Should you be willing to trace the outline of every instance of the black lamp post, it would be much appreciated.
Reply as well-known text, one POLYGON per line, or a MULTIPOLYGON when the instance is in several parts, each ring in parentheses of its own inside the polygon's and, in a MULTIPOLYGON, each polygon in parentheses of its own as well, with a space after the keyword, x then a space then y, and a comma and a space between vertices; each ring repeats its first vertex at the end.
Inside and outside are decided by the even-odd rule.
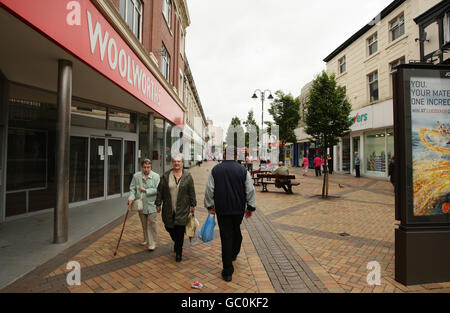
MULTIPOLYGON (((262 112, 261 131, 261 138, 260 138, 262 151, 264 150, 263 137, 263 131, 264 127, 263 126, 264 120, 263 115, 264 117, 264 107, 265 93, 268 92, 269 94, 268 99, 273 99, 273 97, 270 90, 267 89, 263 91, 259 90, 261 89, 256 89, 253 94, 252 99, 257 99, 258 97, 256 94, 257 91, 259 91, 261 99, 262 105, 262 112)), ((260 160, 261 158, 261 153, 260 155, 260 160)))

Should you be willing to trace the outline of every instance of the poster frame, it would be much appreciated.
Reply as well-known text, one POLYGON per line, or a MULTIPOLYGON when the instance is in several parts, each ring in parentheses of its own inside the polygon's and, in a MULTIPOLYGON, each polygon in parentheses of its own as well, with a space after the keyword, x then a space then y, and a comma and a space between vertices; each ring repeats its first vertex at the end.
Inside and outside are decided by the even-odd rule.
POLYGON ((414 64, 403 64, 396 67, 397 71, 393 74, 394 92, 394 150, 396 163, 395 174, 398 179, 395 188, 396 199, 395 204, 395 219, 401 221, 401 226, 439 226, 450 227, 450 214, 429 216, 414 216, 413 211, 414 203, 413 184, 412 149, 411 98, 410 83, 411 77, 435 78, 448 79, 450 86, 450 65, 414 64), (449 78, 444 78, 445 75, 449 78))

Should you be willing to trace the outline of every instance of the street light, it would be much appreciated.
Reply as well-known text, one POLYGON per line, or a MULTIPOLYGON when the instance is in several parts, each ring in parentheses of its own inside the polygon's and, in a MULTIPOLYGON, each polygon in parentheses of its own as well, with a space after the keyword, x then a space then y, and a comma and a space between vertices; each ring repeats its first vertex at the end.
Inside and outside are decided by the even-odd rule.
MULTIPOLYGON (((263 91, 259 90, 261 89, 256 89, 253 94, 252 99, 257 99, 258 97, 256 93, 258 91, 259 91, 261 99, 262 105, 262 112, 261 131, 261 139, 260 137, 261 143, 261 151, 265 150, 264 149, 263 140, 263 131, 264 127, 263 126, 264 120, 263 115, 264 117, 264 107, 265 93, 268 92, 269 94, 268 99, 273 99, 273 97, 271 91, 267 89, 263 91)), ((260 155, 260 160, 261 158, 261 153, 260 155)))

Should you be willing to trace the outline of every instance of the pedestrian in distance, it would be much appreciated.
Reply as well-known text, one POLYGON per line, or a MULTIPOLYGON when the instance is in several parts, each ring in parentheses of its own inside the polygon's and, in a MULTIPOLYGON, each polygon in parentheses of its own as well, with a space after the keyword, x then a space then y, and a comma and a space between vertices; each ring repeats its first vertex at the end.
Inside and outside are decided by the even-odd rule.
POLYGON ((388 173, 390 177, 390 181, 395 188, 396 177, 395 176, 395 156, 393 155, 389 164, 388 171, 388 173))
POLYGON ((154 203, 156 199, 157 190, 160 180, 160 175, 152 171, 152 162, 148 159, 144 159, 141 163, 142 170, 134 174, 130 186, 130 191, 128 199, 129 208, 133 201, 142 197, 142 210, 138 212, 141 222, 144 236, 144 240, 141 245, 147 246, 148 250, 152 251, 156 248, 157 238, 157 216, 158 214, 154 203))
MULTIPOLYGON (((276 179, 275 184, 276 188, 283 188, 284 191, 289 194, 293 194, 292 189, 292 187, 290 183, 290 179, 284 178, 286 179, 276 179), (288 186, 286 189, 286 185, 288 186)), ((289 175, 289 170, 284 164, 281 160, 278 165, 279 165, 277 169, 272 172, 272 174, 277 175, 282 175, 286 176, 289 175)))
POLYGON ((303 162, 302 161, 303 172, 303 176, 307 176, 308 169, 309 165, 309 161, 308 160, 307 155, 304 155, 303 162))
POLYGON ((202 157, 199 153, 197 156, 197 166, 199 166, 200 167, 202 163, 202 157))
POLYGON ((327 157, 327 162, 329 174, 332 174, 333 172, 333 160, 330 155, 329 153, 327 157))
POLYGON ((355 157, 354 161, 355 163, 355 167, 356 177, 360 177, 360 159, 358 155, 358 152, 355 152, 355 157))
POLYGON ((314 158, 313 163, 314 161, 315 175, 317 176, 321 176, 321 166, 322 162, 320 157, 318 155, 314 158))
POLYGON ((240 251, 242 242, 242 236, 240 228, 244 215, 249 219, 256 208, 255 192, 250 174, 243 167, 233 160, 224 160, 222 163, 214 167, 211 171, 206 186, 204 204, 210 214, 216 214, 220 233, 222 254, 222 265, 223 263, 222 277, 226 282, 231 281, 234 270, 232 262, 236 259, 240 251))
POLYGON ((174 242, 174 248, 176 255, 176 262, 182 261, 182 250, 186 225, 188 221, 189 213, 194 213, 197 204, 194 183, 192 176, 188 171, 184 170, 183 163, 183 159, 181 155, 173 155, 172 160, 173 168, 166 172, 161 178, 157 191, 157 195, 155 203, 157 211, 162 213, 162 219, 166 229, 174 242))

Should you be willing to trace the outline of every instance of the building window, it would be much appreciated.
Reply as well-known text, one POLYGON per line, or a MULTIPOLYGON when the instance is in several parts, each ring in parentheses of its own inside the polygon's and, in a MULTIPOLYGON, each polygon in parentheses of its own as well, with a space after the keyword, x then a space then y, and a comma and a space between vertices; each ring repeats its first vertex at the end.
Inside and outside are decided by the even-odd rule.
POLYGON ((161 71, 164 77, 169 81, 169 80, 170 74, 169 76, 170 70, 170 56, 164 44, 162 44, 161 53, 161 71))
POLYGON ((376 33, 370 37, 369 38, 367 41, 368 41, 368 48, 369 56, 377 52, 378 48, 377 33, 376 33))
POLYGON ((378 71, 376 71, 368 75, 369 89, 370 102, 373 102, 378 100, 379 99, 378 80, 378 71))
POLYGON ((345 72, 346 70, 346 57, 344 56, 338 60, 339 66, 339 74, 341 74, 345 72))
POLYGON ((390 73, 391 73, 396 69, 394 68, 401 64, 405 64, 405 58, 404 56, 390 63, 390 73))
POLYGON ((450 12, 448 12, 445 14, 444 23, 443 21, 444 33, 444 43, 446 43, 450 42, 450 12))
POLYGON ((128 26, 139 41, 143 40, 142 39, 142 2, 139 0, 120 0, 120 13, 122 17, 128 26))
POLYGON ((179 95, 180 99, 183 99, 183 74, 180 69, 179 84, 179 95))
POLYGON ((172 9, 172 5, 171 0, 163 0, 163 14, 169 27, 170 29, 171 27, 171 21, 172 9))
POLYGON ((180 31, 180 54, 184 60, 185 43, 185 35, 183 31, 180 31))
POLYGON ((393 41, 400 37, 405 33, 404 16, 402 13, 401 15, 397 17, 397 18, 390 22, 389 26, 391 41, 393 41))

